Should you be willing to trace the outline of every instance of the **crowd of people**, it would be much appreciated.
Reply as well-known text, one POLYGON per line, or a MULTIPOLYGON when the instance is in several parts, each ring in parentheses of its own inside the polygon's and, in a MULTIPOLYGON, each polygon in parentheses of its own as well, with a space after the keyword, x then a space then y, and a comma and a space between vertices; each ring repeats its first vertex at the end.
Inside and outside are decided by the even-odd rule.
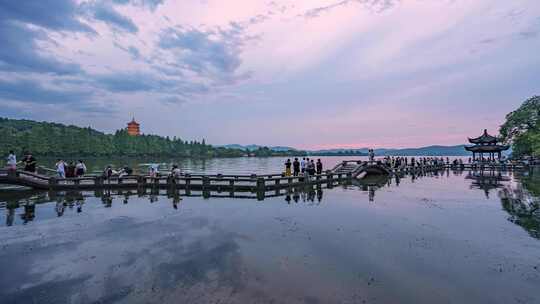
MULTIPOLYGON (((446 156, 446 159, 442 157, 438 158, 439 157, 417 157, 419 158, 411 157, 401 157, 387 156, 383 158, 382 163, 392 168, 399 168, 405 166, 410 166, 414 167, 423 166, 429 166, 446 165, 450 164, 450 158, 446 156)), ((463 163, 462 159, 455 159, 456 165, 463 163)))
MULTIPOLYGON (((110 165, 105 168, 102 175, 106 178, 111 178, 112 176, 116 176, 121 177, 126 176, 133 175, 133 169, 128 166, 125 166, 119 170, 116 170, 110 165)), ((148 170, 148 175, 151 177, 159 177, 161 174, 159 167, 159 164, 154 163, 149 165, 148 170)), ((174 164, 171 168, 170 173, 169 171, 168 176, 175 177, 180 177, 183 173, 178 165, 174 164)))
POLYGON ((322 174, 323 170, 323 165, 320 158, 316 160, 308 158, 305 157, 300 160, 296 157, 291 163, 291 159, 287 159, 285 163, 285 176, 298 176, 302 175, 308 178, 316 174, 318 175, 322 174))
POLYGON ((7 159, 7 166, 8 170, 16 170, 18 165, 24 165, 23 170, 28 172, 35 173, 37 169, 37 161, 35 157, 30 153, 32 152, 26 152, 22 160, 21 161, 17 161, 17 159, 16 155, 13 151, 9 151, 9 153, 7 159))
POLYGON ((80 177, 84 176, 87 172, 87 168, 85 163, 79 159, 76 163, 70 160, 67 164, 63 159, 59 158, 55 165, 55 169, 57 174, 59 178, 69 178, 80 177))
MULTIPOLYGON (((72 160, 67 164, 63 159, 58 158, 55 164, 55 170, 59 178, 78 177, 82 176, 86 173, 87 169, 85 164, 82 160, 78 160, 75 164, 72 160)), ((8 170, 17 170, 17 165, 22 165, 25 172, 36 173, 38 168, 37 163, 37 159, 33 156, 31 152, 26 152, 24 156, 21 161, 17 161, 16 155, 13 150, 9 152, 7 159, 7 166, 8 170)))

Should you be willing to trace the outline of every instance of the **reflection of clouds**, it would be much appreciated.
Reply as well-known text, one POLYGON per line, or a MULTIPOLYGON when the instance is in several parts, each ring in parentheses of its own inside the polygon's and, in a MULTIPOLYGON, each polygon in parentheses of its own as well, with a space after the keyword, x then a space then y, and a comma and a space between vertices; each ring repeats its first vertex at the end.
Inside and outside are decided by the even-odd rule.
MULTIPOLYGON (((47 238, 30 238, 24 241, 16 241, 0 253, 0 266, 8 276, 2 276, 0 282, 3 287, 0 295, 15 302, 30 296, 38 291, 46 291, 47 295, 62 301, 54 303, 75 301, 80 302, 108 301, 117 302, 125 298, 126 302, 146 300, 157 301, 155 292, 166 290, 168 295, 174 294, 180 289, 187 293, 186 288, 198 288, 209 285, 230 290, 242 289, 242 276, 239 269, 241 261, 234 236, 211 225, 207 219, 197 218, 160 217, 153 220, 140 221, 127 217, 91 217, 91 223, 80 224, 75 221, 52 222, 46 233, 47 238), (25 259, 16 258, 23 251, 25 259), (61 296, 66 294, 71 294, 70 300, 61 296), (20 286, 23 281, 26 285, 20 286)), ((4 237, 2 241, 11 242, 4 237)))

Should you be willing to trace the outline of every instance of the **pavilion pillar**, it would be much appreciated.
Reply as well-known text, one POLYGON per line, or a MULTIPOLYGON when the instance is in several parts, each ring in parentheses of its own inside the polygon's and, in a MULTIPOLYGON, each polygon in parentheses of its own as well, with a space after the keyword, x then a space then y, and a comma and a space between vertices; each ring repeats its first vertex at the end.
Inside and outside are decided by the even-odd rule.
POLYGON ((476 154, 474 151, 473 153, 473 160, 474 162, 476 158, 476 154))
POLYGON ((498 151, 498 158, 500 161, 501 157, 501 151, 498 151))

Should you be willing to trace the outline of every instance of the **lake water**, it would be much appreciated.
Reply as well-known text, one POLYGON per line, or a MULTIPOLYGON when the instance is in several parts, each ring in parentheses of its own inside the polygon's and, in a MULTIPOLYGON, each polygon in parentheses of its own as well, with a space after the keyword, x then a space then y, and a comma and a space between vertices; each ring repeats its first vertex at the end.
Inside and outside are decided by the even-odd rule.
MULTIPOLYGON (((287 159, 295 160, 291 157, 241 157, 237 158, 188 159, 184 158, 179 159, 163 158, 117 158, 110 159, 96 158, 84 159, 89 171, 93 173, 101 173, 107 165, 111 165, 115 168, 121 168, 127 166, 133 168, 136 173, 146 173, 148 169, 148 164, 159 164, 161 170, 166 170, 171 168, 173 164, 177 164, 184 172, 195 174, 215 174, 219 173, 226 174, 260 174, 279 173, 284 171, 284 164, 287 159)), ((330 169, 343 160, 367 160, 367 157, 350 156, 348 157, 313 157, 313 159, 321 159, 326 169, 330 169)), ((39 164, 52 169, 57 159, 49 158, 38 159, 39 164)), ((76 161, 76 159, 68 159, 67 161, 76 161)))
MULTIPOLYGON (((262 200, 219 197, 188 197, 166 192, 67 192, 0 191, 0 303, 540 303, 540 170, 521 173, 497 172, 462 172, 446 171, 441 173, 343 185, 332 188, 313 188, 299 189, 262 200)), ((275 167, 277 173, 284 159, 238 159, 205 161, 204 172, 255 173, 275 167)), ((202 168, 200 163, 187 168, 202 168)), ((334 164, 325 159, 328 168, 334 164)))

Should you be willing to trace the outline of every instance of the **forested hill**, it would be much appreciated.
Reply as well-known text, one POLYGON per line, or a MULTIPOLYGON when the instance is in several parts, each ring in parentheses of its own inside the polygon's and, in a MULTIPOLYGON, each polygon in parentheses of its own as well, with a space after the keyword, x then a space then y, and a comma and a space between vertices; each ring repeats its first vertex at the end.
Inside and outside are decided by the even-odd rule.
POLYGON ((245 152, 237 149, 216 148, 205 144, 204 140, 200 142, 194 141, 186 141, 176 138, 163 137, 155 135, 129 136, 125 130, 120 130, 114 134, 106 134, 90 128, 83 128, 55 123, 41 122, 0 118, 0 146, 5 154, 9 150, 13 150, 19 155, 26 151, 31 151, 34 155, 51 156, 147 156, 198 157, 229 157, 242 156, 245 152))

